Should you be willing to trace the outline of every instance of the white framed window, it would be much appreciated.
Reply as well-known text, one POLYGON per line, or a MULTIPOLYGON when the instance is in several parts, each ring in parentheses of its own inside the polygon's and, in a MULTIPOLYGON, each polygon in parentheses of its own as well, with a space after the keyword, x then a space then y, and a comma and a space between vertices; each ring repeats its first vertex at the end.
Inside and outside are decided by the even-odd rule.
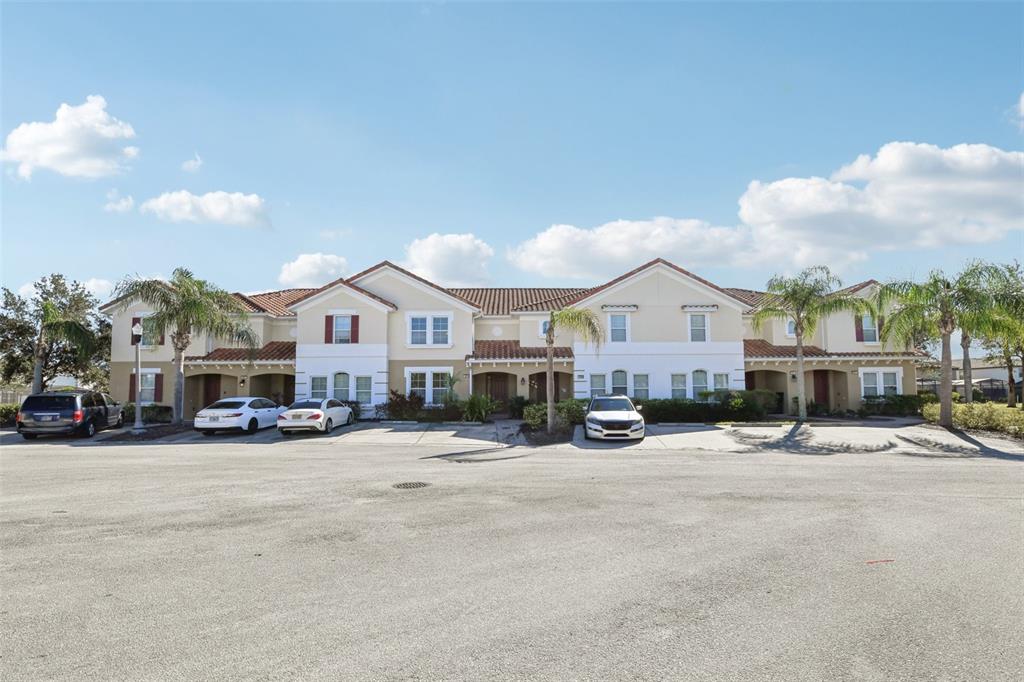
POLYGON ((624 343, 629 341, 629 316, 621 313, 608 314, 609 338, 609 342, 616 343, 624 343))
POLYGON ((327 399, 328 380, 327 376, 316 376, 310 378, 310 399, 327 399))
POLYGON ((606 393, 606 375, 602 374, 590 374, 590 393, 591 397, 603 395, 606 393))
POLYGON ((352 343, 352 319, 351 315, 334 315, 333 320, 333 344, 348 344, 352 343))
POLYGON ((704 370, 697 370, 692 373, 693 391, 694 400, 705 401, 708 399, 700 394, 708 392, 708 373, 704 370))
POLYGON ((633 374, 633 399, 644 400, 649 398, 649 376, 646 374, 633 374))
POLYGON ((450 321, 448 317, 432 317, 432 339, 431 343, 434 345, 449 345, 449 325, 450 321))
POLYGON ((449 392, 449 375, 445 373, 432 373, 430 404, 440 404, 444 402, 449 392))
POLYGON ((349 399, 350 377, 348 373, 341 372, 334 375, 333 390, 333 398, 337 400, 348 401, 349 399))
POLYGON ((704 313, 688 313, 689 323, 689 342, 706 342, 708 338, 708 316, 704 313))
POLYGON ((622 370, 616 370, 612 372, 612 393, 616 395, 626 395, 628 391, 628 376, 626 371, 622 370))
POLYGON ((729 373, 716 373, 713 375, 714 389, 716 391, 726 391, 729 387, 729 373))
POLYGON ((408 383, 408 395, 420 395, 426 403, 427 391, 427 372, 413 372, 409 374, 408 383))
POLYGON ((151 403, 155 401, 156 379, 156 373, 141 373, 140 378, 141 390, 139 391, 138 402, 143 403, 151 403))
POLYGON ((687 392, 687 376, 685 373, 671 374, 671 397, 674 399, 685 399, 688 397, 687 392))
POLYGON ((355 379, 355 394, 357 402, 363 404, 370 404, 372 401, 372 377, 368 376, 357 376, 355 379))
POLYGON ((550 323, 550 319, 541 319, 538 324, 538 334, 539 338, 546 338, 547 333, 550 323))
POLYGON ((144 315, 140 321, 143 327, 143 331, 140 342, 143 347, 154 347, 159 345, 160 336, 151 318, 144 315))
POLYGON ((414 347, 451 347, 452 312, 412 312, 407 314, 407 345, 414 347))
POLYGON ((794 319, 789 319, 786 324, 786 337, 795 337, 796 335, 795 328, 796 324, 794 319))
POLYGON ((873 317, 870 315, 866 314, 861 317, 861 321, 863 340, 866 343, 878 343, 878 329, 873 317))
POLYGON ((859 372, 861 383, 861 397, 872 397, 896 395, 902 394, 902 373, 896 368, 869 368, 860 368, 859 372))

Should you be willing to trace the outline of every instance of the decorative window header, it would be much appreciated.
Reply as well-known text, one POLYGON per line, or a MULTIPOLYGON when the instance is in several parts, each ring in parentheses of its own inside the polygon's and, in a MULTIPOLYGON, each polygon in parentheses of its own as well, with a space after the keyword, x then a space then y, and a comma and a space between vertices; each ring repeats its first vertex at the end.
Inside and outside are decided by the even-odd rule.
POLYGON ((685 304, 681 306, 683 311, 688 312, 710 312, 717 311, 719 306, 716 304, 685 304))
POLYGON ((638 305, 634 304, 624 304, 622 305, 602 305, 601 307, 602 311, 611 312, 632 312, 638 310, 638 305))

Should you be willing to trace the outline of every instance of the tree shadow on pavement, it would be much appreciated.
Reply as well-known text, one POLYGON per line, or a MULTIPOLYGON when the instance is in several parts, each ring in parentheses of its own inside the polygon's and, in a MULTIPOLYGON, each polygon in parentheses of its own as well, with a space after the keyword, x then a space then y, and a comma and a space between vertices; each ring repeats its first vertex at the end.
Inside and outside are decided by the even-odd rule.
POLYGON ((739 444, 747 448, 746 452, 780 452, 794 454, 826 456, 849 453, 869 453, 889 451, 898 445, 891 441, 874 445, 843 442, 816 441, 812 430, 796 423, 783 437, 760 434, 751 434, 736 430, 729 430, 728 435, 739 444))
POLYGON ((925 451, 908 452, 906 451, 898 453, 906 456, 915 457, 959 459, 984 458, 991 458, 1009 461, 1024 462, 1024 454, 1017 454, 1004 451, 987 445, 966 433, 951 430, 950 433, 961 439, 963 443, 944 442, 921 436, 912 437, 900 434, 895 437, 917 448, 921 448, 925 451))

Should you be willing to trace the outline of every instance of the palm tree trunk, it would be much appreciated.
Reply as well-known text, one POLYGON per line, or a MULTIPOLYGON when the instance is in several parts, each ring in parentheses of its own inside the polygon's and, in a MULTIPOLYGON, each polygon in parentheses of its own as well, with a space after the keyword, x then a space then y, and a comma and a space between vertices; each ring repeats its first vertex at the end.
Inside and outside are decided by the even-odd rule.
POLYGON ((797 373, 798 419, 804 422, 807 418, 807 412, 805 390, 804 361, 804 355, 802 338, 802 334, 797 334, 796 341, 797 373))
POLYGON ((964 385, 964 402, 969 403, 973 402, 973 391, 972 372, 970 354, 970 350, 971 338, 967 333, 962 331, 961 341, 962 355, 962 361, 964 385))
POLYGON ((45 346, 44 327, 41 325, 35 346, 33 356, 34 358, 33 371, 32 393, 37 393, 43 391, 43 367, 45 356, 45 346))
POLYGON ((546 348, 546 390, 547 412, 547 433, 553 433, 555 424, 554 378, 554 371, 553 356, 554 354, 553 341, 549 339, 546 348))
POLYGON ((175 379, 172 423, 179 426, 183 421, 184 378, 184 349, 174 348, 175 379))
POLYGON ((951 346, 951 332, 942 331, 941 336, 941 369, 939 391, 940 406, 939 425, 951 429, 953 425, 952 408, 952 369, 951 346))
POLYGON ((1016 386, 1014 378, 1014 364, 1012 355, 1008 351, 1004 351, 1004 361, 1005 361, 1008 373, 1007 384, 1008 388, 1007 405, 1010 409, 1016 407, 1016 386))

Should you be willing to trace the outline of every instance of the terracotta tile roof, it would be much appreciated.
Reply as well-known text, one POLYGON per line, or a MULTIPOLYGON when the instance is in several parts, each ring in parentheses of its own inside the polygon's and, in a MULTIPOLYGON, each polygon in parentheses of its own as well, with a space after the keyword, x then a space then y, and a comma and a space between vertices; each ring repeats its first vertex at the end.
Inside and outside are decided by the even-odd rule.
MULTIPOLYGON (((580 288, 449 288, 448 290, 462 299, 470 301, 479 308, 484 315, 507 315, 513 311, 528 309, 527 306, 536 305, 546 301, 570 298, 578 295, 587 290, 580 288)), ((547 307, 541 307, 537 310, 547 310, 547 307)))
POLYGON ((478 307, 474 302, 463 297, 455 293, 452 289, 447 289, 394 264, 386 260, 350 277, 345 281, 353 286, 352 282, 368 275, 376 271, 385 267, 389 267, 419 282, 457 299, 473 307, 478 307))
MULTIPOLYGON (((289 341, 275 341, 266 344, 255 352, 255 357, 250 358, 254 361, 283 361, 294 360, 296 356, 296 343, 289 341)), ((184 359, 188 361, 231 362, 246 362, 250 360, 249 349, 241 348, 217 348, 204 356, 189 356, 184 359)))
MULTIPOLYGON (((917 350, 911 350, 899 352, 879 351, 830 352, 816 346, 804 345, 804 356, 808 358, 875 357, 881 358, 928 357, 927 353, 917 350)), ((796 357, 796 346, 781 346, 772 344, 762 339, 744 339, 744 355, 745 359, 758 358, 769 358, 792 359, 796 357)))
POLYGON ((744 301, 753 308, 760 305, 767 293, 763 291, 735 288, 724 288, 728 292, 734 297, 744 301))
POLYGON ((516 309, 517 312, 545 312, 560 309, 567 306, 571 301, 579 298, 593 289, 587 288, 586 289, 566 290, 566 293, 524 305, 516 309))
POLYGON ((879 284, 875 279, 869 279, 858 283, 838 290, 833 293, 855 293, 869 286, 879 284))
MULTIPOLYGON (((475 341, 473 354, 466 359, 485 360, 541 360, 546 359, 546 347, 522 347, 518 341, 508 340, 495 341, 491 340, 475 341)), ((559 359, 570 359, 574 357, 572 347, 556 346, 554 350, 554 358, 559 359)))
POLYGON ((250 309, 249 312, 259 312, 266 313, 276 316, 294 316, 294 313, 287 308, 295 301, 307 295, 316 289, 308 288, 295 288, 290 289, 271 291, 255 294, 244 294, 236 293, 235 297, 250 309))
POLYGON ((747 304, 746 300, 731 293, 727 290, 680 267, 662 258, 656 258, 626 273, 592 289, 567 301, 564 305, 572 305, 614 285, 657 264, 666 266, 709 287, 745 304, 747 304))

